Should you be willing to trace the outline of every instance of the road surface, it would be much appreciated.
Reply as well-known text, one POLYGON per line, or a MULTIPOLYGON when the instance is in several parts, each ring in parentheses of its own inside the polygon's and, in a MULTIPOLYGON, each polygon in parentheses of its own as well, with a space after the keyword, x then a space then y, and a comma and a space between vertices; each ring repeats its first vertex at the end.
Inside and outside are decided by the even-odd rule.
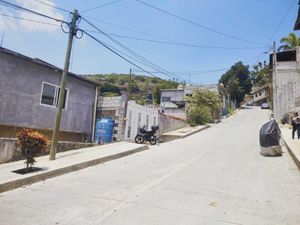
POLYGON ((0 194, 0 224, 7 225, 144 225, 228 225, 232 224, 255 225, 300 225, 300 173, 285 149, 282 157, 264 157, 259 154, 258 133, 260 128, 264 122, 268 121, 269 111, 257 108, 241 109, 237 114, 206 130, 182 140, 151 146, 150 150, 79 171, 51 179, 22 188, 0 194))

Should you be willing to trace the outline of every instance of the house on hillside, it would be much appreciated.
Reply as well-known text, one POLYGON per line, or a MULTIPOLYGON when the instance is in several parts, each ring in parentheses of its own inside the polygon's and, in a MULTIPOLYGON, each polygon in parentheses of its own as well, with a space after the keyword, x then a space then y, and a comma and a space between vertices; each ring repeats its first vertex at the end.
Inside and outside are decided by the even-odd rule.
MULTIPOLYGON (((15 137, 17 132, 24 128, 34 128, 51 137, 56 115, 58 98, 60 90, 60 84, 62 73, 62 69, 36 58, 32 58, 4 48, 0 48, 0 137, 15 137)), ((93 136, 95 120, 97 96, 97 84, 72 73, 69 73, 65 91, 66 95, 64 102, 59 139, 66 141, 91 141, 93 136)))
POLYGON ((269 103, 270 105, 271 99, 271 94, 270 96, 271 88, 271 84, 267 83, 269 84, 267 84, 260 86, 256 86, 252 88, 251 94, 253 98, 253 100, 252 101, 254 106, 259 106, 263 103, 269 103))
POLYGON ((162 89, 161 91, 161 95, 160 106, 161 110, 164 114, 169 115, 183 119, 187 120, 186 111, 186 107, 185 96, 191 96, 192 92, 190 91, 186 92, 184 88, 182 87, 177 88, 179 89, 162 89))
POLYGON ((214 84, 210 85, 200 85, 198 86, 194 85, 180 86, 176 89, 161 89, 161 97, 160 106, 161 110, 164 114, 186 120, 187 118, 187 111, 188 107, 187 102, 187 97, 191 97, 196 91, 205 90, 213 92, 218 94, 222 103, 222 108, 221 112, 216 114, 215 117, 218 121, 220 115, 223 116, 227 115, 227 109, 229 105, 228 102, 228 94, 226 88, 221 85, 214 84))
POLYGON ((270 64, 272 68, 272 80, 273 104, 273 109, 275 118, 279 121, 283 118, 285 114, 296 111, 300 113, 300 47, 297 47, 293 50, 278 52, 276 55, 276 64, 273 64, 273 59, 275 58, 272 53, 270 56, 270 64))

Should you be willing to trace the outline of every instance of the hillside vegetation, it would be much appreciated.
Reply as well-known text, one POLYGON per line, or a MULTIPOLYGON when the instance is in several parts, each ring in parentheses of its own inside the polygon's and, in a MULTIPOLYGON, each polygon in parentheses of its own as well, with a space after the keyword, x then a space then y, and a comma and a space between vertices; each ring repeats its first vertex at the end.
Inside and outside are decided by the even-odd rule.
MULTIPOLYGON (((165 80, 158 78, 139 75, 132 75, 131 84, 131 99, 135 100, 141 104, 145 104, 147 99, 148 101, 153 95, 153 104, 160 104, 160 90, 163 89, 176 88, 179 84, 178 82, 170 80, 165 80)), ((130 78, 129 74, 97 74, 95 75, 87 75, 84 77, 90 80, 95 81, 100 84, 100 94, 103 96, 116 96, 120 95, 122 91, 128 91, 129 82, 130 78)))

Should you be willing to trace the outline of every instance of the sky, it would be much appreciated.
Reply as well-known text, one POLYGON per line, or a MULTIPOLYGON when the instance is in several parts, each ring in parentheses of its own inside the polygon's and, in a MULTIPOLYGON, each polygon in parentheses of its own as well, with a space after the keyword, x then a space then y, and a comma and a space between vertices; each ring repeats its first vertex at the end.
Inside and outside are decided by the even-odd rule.
MULTIPOLYGON (((273 40, 279 47, 281 38, 292 32, 298 11, 298 0, 292 0, 184 0, 124 0, 6 0, 6 1, 67 22, 71 21, 70 11, 77 9, 82 18, 77 27, 84 30, 102 42, 108 45, 128 60, 141 67, 144 71, 129 63, 84 34, 81 39, 75 39, 73 44, 70 71, 77 74, 118 73, 128 74, 131 67, 134 74, 144 74, 149 76, 148 72, 155 76, 165 79, 175 79, 196 84, 217 84, 219 79, 235 62, 241 61, 250 68, 259 61, 268 60, 268 54, 271 50, 273 40), (109 36, 104 35, 88 24, 87 20, 109 36), (153 42, 154 41, 173 43, 181 43, 177 45, 153 42), (108 38, 111 37, 122 45, 114 43, 108 38), (152 7, 148 4, 169 13, 169 15, 152 7)), ((62 68, 64 64, 68 35, 62 31, 60 23, 27 12, 14 9, 0 4, 0 39, 4 35, 2 47, 7 48, 28 56, 41 59, 62 68)), ((67 27, 63 25, 65 32, 67 27)))

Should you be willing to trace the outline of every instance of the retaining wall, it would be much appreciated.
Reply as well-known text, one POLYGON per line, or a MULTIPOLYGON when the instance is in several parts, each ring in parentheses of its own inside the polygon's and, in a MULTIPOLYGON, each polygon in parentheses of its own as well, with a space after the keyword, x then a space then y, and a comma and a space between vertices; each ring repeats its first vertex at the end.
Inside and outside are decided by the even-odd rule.
MULTIPOLYGON (((24 159, 25 158, 21 155, 16 146, 16 139, 12 138, 0 138, 0 164, 3 163, 20 160, 24 159)), ((90 147, 96 145, 92 143, 72 142, 58 142, 57 148, 57 152, 62 152, 70 150, 74 150, 82 148, 90 147)), ((48 145, 47 150, 45 153, 38 155, 39 156, 45 155, 49 154, 51 145, 51 141, 48 145)))

